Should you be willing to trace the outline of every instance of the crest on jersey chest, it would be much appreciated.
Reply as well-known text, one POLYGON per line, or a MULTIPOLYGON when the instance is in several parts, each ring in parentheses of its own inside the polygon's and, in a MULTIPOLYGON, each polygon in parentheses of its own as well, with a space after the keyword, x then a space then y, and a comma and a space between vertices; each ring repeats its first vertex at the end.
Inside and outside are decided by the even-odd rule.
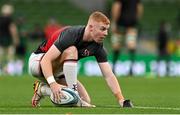
POLYGON ((89 56, 90 55, 90 51, 87 49, 85 49, 82 54, 82 56, 89 56))

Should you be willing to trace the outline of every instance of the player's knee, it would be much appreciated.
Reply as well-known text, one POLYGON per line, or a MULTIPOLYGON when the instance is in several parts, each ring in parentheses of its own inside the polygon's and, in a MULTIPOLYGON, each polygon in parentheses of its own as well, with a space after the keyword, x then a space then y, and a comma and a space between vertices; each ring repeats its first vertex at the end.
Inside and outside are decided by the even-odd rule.
POLYGON ((128 49, 135 49, 136 47, 136 41, 137 37, 136 33, 128 33, 126 36, 126 42, 128 49))
POLYGON ((65 59, 77 59, 78 58, 78 54, 77 49, 75 46, 71 46, 68 48, 63 52, 65 56, 65 59))
POLYGON ((136 42, 134 41, 129 41, 127 44, 128 49, 133 50, 131 49, 136 49, 136 42))
POLYGON ((120 50, 121 46, 120 43, 116 43, 118 44, 112 44, 112 48, 114 52, 115 51, 120 50))
POLYGON ((112 47, 114 50, 118 50, 121 46, 121 35, 119 34, 112 34, 111 39, 112 47))

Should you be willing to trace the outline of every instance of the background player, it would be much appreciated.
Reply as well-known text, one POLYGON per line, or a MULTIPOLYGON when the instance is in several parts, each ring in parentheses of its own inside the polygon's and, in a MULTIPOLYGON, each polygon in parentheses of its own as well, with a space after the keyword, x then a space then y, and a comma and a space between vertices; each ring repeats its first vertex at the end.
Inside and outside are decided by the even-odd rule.
MULTIPOLYGON (((142 14, 143 10, 143 6, 140 1, 141 0, 115 0, 112 6, 112 12, 111 10, 112 18, 112 23, 111 27, 112 33, 111 40, 112 40, 113 58, 113 72, 115 72, 115 65, 117 60, 120 53, 122 42, 122 38, 124 34, 126 44, 129 51, 130 56, 132 63, 134 60, 134 56, 136 48, 136 44, 137 32, 136 25, 142 14)), ((130 72, 131 74, 131 69, 130 72)))

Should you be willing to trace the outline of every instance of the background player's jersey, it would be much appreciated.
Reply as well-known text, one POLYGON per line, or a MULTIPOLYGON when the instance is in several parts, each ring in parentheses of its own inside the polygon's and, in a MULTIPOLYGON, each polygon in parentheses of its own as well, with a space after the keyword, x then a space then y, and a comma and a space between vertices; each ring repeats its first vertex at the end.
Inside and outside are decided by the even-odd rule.
POLYGON ((107 60, 107 55, 103 47, 103 44, 100 44, 93 41, 91 42, 87 42, 83 41, 83 37, 85 28, 84 26, 73 26, 71 27, 66 27, 62 29, 59 30, 52 35, 51 39, 41 44, 39 47, 35 52, 36 53, 43 53, 47 52, 50 47, 53 44, 58 48, 61 53, 67 48, 71 46, 75 46, 77 48, 78 52, 78 60, 85 57, 90 56, 95 56, 98 62, 106 62, 107 60))
POLYGON ((11 44, 12 42, 11 33, 10 32, 10 28, 9 30, 10 25, 13 21, 11 17, 0 16, 0 45, 5 46, 7 46, 11 44))

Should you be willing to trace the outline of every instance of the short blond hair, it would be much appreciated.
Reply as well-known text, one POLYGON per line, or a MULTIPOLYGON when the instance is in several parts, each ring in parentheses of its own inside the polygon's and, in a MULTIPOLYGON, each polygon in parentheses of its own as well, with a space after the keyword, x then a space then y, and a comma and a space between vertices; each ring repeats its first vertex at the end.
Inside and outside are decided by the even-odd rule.
POLYGON ((93 12, 89 17, 89 20, 87 21, 92 21, 90 20, 98 22, 103 22, 105 24, 110 24, 110 21, 107 16, 102 13, 98 11, 93 12))

